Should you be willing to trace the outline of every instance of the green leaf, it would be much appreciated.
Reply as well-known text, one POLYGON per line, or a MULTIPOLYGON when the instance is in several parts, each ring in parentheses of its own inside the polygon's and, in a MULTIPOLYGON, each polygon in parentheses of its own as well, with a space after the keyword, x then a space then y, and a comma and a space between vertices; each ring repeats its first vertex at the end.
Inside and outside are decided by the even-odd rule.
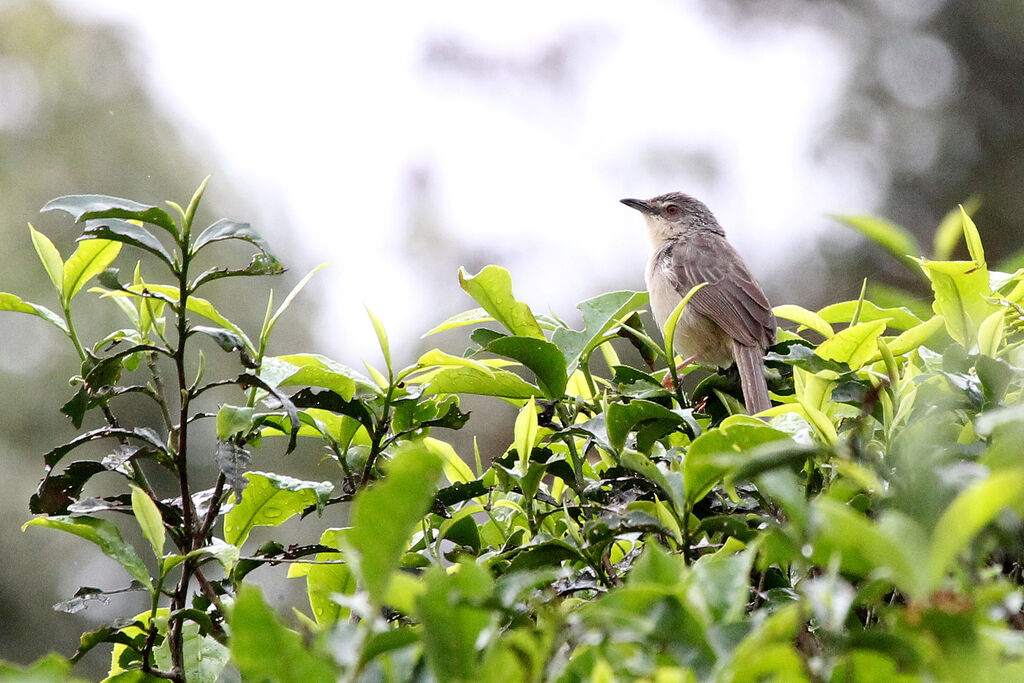
POLYGON ((209 244, 221 241, 235 239, 245 241, 252 244, 265 254, 270 255, 269 245, 258 233, 254 231, 248 223, 241 223, 225 219, 221 219, 205 229, 196 239, 192 247, 193 254, 209 244))
POLYGON ((533 396, 523 405, 518 414, 514 426, 514 447, 518 454, 518 468, 522 474, 526 473, 533 449, 537 442, 538 420, 536 405, 533 396))
POLYGON ((918 262, 930 281, 935 297, 932 309, 943 317, 947 331, 954 340, 969 349, 976 341, 978 328, 985 319, 1000 307, 987 299, 992 296, 987 269, 971 261, 951 261, 941 262, 922 259, 918 262))
POLYGON ((275 312, 266 321, 260 335, 260 348, 265 349, 270 334, 281 316, 289 307, 295 298, 312 278, 314 274, 327 265, 325 262, 315 267, 308 273, 295 285, 275 312))
POLYGON ((133 512, 144 536, 149 542, 157 558, 162 557, 165 538, 165 533, 161 514, 155 502, 139 487, 132 485, 131 502, 133 512))
POLYGON ((219 279, 233 277, 275 276, 284 273, 285 269, 275 257, 261 252, 253 255, 248 265, 241 269, 232 269, 221 267, 217 267, 206 270, 195 278, 190 286, 193 291, 208 283, 219 279))
POLYGON ((731 539, 724 548, 713 554, 703 556, 692 566, 693 578, 688 584, 687 594, 693 603, 700 606, 708 615, 713 623, 733 623, 741 620, 745 613, 750 589, 749 576, 755 553, 748 551, 736 552, 736 546, 743 546, 731 539))
POLYGON ((25 301, 16 295, 4 292, 0 292, 0 311, 8 311, 24 313, 39 317, 60 329, 63 333, 68 334, 69 330, 64 320, 52 311, 40 305, 25 301))
POLYGON ((83 235, 79 240, 85 240, 97 238, 116 241, 131 245, 154 254, 169 266, 173 266, 174 259, 171 255, 155 236, 144 228, 133 223, 116 219, 109 219, 99 223, 87 223, 83 235))
POLYGON ((277 526, 311 506, 322 507, 334 487, 330 481, 316 482, 304 481, 273 473, 251 471, 243 474, 248 483, 240 501, 224 516, 224 537, 227 542, 239 547, 243 545, 254 526, 277 526))
POLYGON ((899 588, 915 596, 923 595, 927 588, 927 563, 920 558, 927 557, 927 548, 924 533, 912 520, 899 513, 887 513, 885 523, 875 523, 845 504, 823 496, 814 502, 812 508, 812 527, 818 529, 813 558, 816 563, 827 564, 833 556, 839 560, 842 571, 861 576, 876 575, 889 579, 899 588))
POLYGON ((934 235, 933 242, 933 259, 938 260, 949 260, 952 256, 957 244, 964 232, 963 211, 972 216, 980 205, 979 197, 970 197, 964 204, 948 212, 943 218, 934 235))
POLYGON ((116 561, 134 578, 152 591, 152 584, 148 570, 131 545, 125 542, 116 526, 109 521, 86 516, 63 516, 37 517, 25 523, 22 527, 23 532, 28 526, 38 526, 56 529, 79 536, 97 545, 107 556, 116 561))
POLYGON ((508 336, 495 339, 486 346, 486 350, 518 361, 535 373, 540 387, 548 398, 559 399, 563 397, 567 382, 567 372, 566 361, 562 353, 556 345, 545 340, 530 337, 508 336))
POLYGON ((64 263, 58 251, 48 237, 29 224, 30 233, 33 245, 41 261, 57 292, 63 297, 63 275, 64 263))
POLYGON ((1005 324, 1005 311, 1000 307, 979 324, 978 335, 978 342, 979 352, 992 358, 996 357, 1003 340, 1005 324))
POLYGON ((678 321, 691 298, 701 289, 708 284, 705 282, 701 282, 690 289, 681 299, 667 318, 662 329, 666 357, 673 381, 678 387, 678 379, 676 372, 674 340, 674 333, 677 327, 678 321))
POLYGON ((448 443, 432 437, 424 437, 423 444, 426 448, 440 458, 445 476, 451 484, 466 483, 476 480, 472 470, 458 455, 454 448, 448 443))
POLYGON ((281 624, 274 612, 264 601, 259 588, 248 584, 241 587, 228 618, 232 636, 230 640, 231 655, 244 680, 261 681, 274 681, 280 683, 307 683, 311 681, 335 681, 338 675, 333 666, 329 657, 317 654, 308 650, 300 635, 281 624))
POLYGON ((389 341, 387 335, 386 330, 381 320, 366 306, 366 311, 373 325, 388 373, 389 378, 393 376, 392 362, 391 358, 389 341))
MULTIPOLYGON (((827 339, 833 336, 834 332, 829 322, 820 315, 802 307, 797 305, 788 304, 774 307, 773 312, 777 317, 782 318, 796 322, 802 326, 813 330, 827 339)), ((856 305, 857 302, 852 302, 856 305)))
POLYGON ((610 445, 620 451, 624 448, 628 434, 642 424, 651 421, 662 421, 669 425, 678 426, 686 424, 684 418, 661 405, 650 401, 637 399, 626 404, 622 403, 612 403, 608 405, 606 412, 606 425, 610 445))
POLYGON ((245 406, 245 407, 222 404, 217 413, 216 422, 217 436, 220 441, 226 441, 236 434, 245 434, 252 428, 253 418, 255 411, 253 407, 245 406))
POLYGON ((424 648, 434 676, 440 683, 479 680, 480 663, 477 654, 477 643, 483 631, 494 619, 489 611, 477 606, 493 591, 493 583, 486 569, 472 562, 463 562, 451 575, 438 568, 432 569, 425 579, 427 589, 416 601, 418 620, 424 625, 423 634, 424 648))
POLYGON ((884 219, 868 216, 831 216, 836 220, 856 230, 884 248, 901 260, 905 260, 909 257, 915 257, 923 253, 921 248, 914 236, 902 227, 884 219))
POLYGON ((119 253, 122 246, 120 242, 97 239, 80 241, 77 248, 64 266, 62 289, 64 299, 69 302, 88 281, 106 269, 119 253))
POLYGON ((515 399, 525 399, 542 394, 540 389, 523 380, 516 374, 496 368, 484 371, 477 368, 459 367, 446 368, 409 379, 410 382, 425 383, 424 394, 473 394, 515 399))
POLYGON ((386 477, 358 494, 352 504, 351 519, 352 526, 344 540, 346 545, 357 554, 353 567, 358 566, 357 574, 373 600, 379 604, 386 595, 392 572, 397 569, 402 554, 406 551, 411 534, 430 508, 441 472, 440 458, 418 443, 413 442, 401 448, 388 465, 386 477))
POLYGON ((854 312, 860 307, 860 313, 858 322, 869 322, 886 319, 889 327, 901 330, 910 329, 922 323, 922 320, 905 307, 892 307, 882 308, 867 300, 860 301, 855 300, 837 303, 827 306, 818 311, 818 316, 828 323, 851 323, 854 312))
POLYGON ((980 266, 985 266, 986 262, 982 242, 977 228, 972 219, 961 204, 960 208, 964 238, 967 245, 970 256, 975 263, 980 266))
POLYGON ((454 315, 422 335, 422 338, 441 332, 465 326, 485 323, 490 322, 494 322, 495 318, 482 308, 477 308, 454 315))
POLYGON ((889 319, 884 319, 856 324, 841 331, 823 342, 816 350, 816 354, 827 360, 832 360, 848 364, 852 370, 857 370, 877 354, 878 349, 877 342, 878 337, 885 331, 889 319))
MULTIPOLYGON (((249 339, 241 328, 221 314, 208 300, 194 296, 188 296, 186 310, 202 316, 214 322, 238 336, 245 344, 246 349, 254 356, 256 352, 249 339)), ((168 302, 177 304, 179 299, 179 291, 177 287, 147 283, 143 285, 132 285, 124 289, 129 294, 143 298, 143 289, 165 298, 168 302)))
POLYGON ((776 441, 790 441, 790 436, 769 426, 756 418, 740 415, 726 418, 717 429, 706 432, 693 441, 686 453, 683 469, 688 501, 691 505, 700 500, 732 469, 751 459, 751 450, 761 445, 776 441))
POLYGON ((544 335, 531 310, 526 304, 516 300, 513 293, 511 277, 506 269, 494 265, 488 265, 475 275, 470 275, 460 267, 459 274, 460 284, 485 310, 514 335, 544 339, 544 335))
POLYGON ((624 320, 632 313, 648 304, 649 298, 647 292, 618 291, 605 294, 583 301, 576 306, 582 313, 584 330, 578 331, 562 327, 557 328, 553 334, 552 341, 563 353, 567 367, 572 368, 582 358, 586 358, 603 340, 605 336, 620 320, 624 320))
POLYGON ((946 509, 936 524, 932 534, 931 560, 929 571, 931 590, 940 589, 950 565, 975 536, 1001 512, 1011 506, 1020 509, 1024 491, 1024 468, 1014 468, 994 472, 984 479, 976 482, 960 493, 946 509))
POLYGON ((921 346, 944 326, 943 316, 935 314, 932 318, 918 325, 907 330, 891 340, 886 342, 892 354, 896 356, 905 354, 921 346))
POLYGON ((347 401, 351 401, 355 394, 357 386, 370 386, 370 382, 360 374, 324 356, 316 354, 295 354, 264 359, 260 372, 261 376, 273 386, 313 386, 329 389, 347 401))
POLYGON ((60 210, 72 215, 76 222, 96 219, 113 218, 136 220, 163 228, 173 236, 177 237, 177 227, 172 218, 161 208, 142 204, 131 200, 110 196, 94 195, 75 195, 63 196, 50 201, 42 208, 42 212, 60 210))

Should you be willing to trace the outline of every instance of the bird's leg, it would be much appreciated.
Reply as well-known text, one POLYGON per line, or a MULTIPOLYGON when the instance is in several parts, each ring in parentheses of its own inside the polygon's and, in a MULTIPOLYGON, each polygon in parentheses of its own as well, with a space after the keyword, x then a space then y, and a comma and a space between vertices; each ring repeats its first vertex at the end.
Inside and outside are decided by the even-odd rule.
MULTIPOLYGON (((676 370, 676 375, 696 360, 696 356, 690 356, 677 365, 676 370)), ((670 372, 665 375, 662 384, 663 387, 670 390, 675 388, 673 377, 673 374, 670 372)))

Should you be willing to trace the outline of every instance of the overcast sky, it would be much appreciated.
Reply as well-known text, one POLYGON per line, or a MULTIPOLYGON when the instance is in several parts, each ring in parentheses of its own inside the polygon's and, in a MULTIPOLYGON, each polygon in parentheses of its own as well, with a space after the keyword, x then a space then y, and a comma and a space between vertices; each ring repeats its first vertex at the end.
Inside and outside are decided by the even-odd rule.
POLYGON ((373 336, 361 306, 372 307, 398 340, 413 339, 453 310, 474 306, 458 289, 455 270, 461 254, 483 254, 512 271, 518 295, 542 312, 550 306, 569 318, 575 303, 613 286, 640 289, 647 250, 639 217, 616 200, 683 190, 708 202, 756 273, 765 278, 791 249, 806 247, 828 212, 872 211, 881 199, 871 167, 856 149, 822 148, 820 139, 851 73, 841 45, 812 28, 764 24, 739 28, 704 13, 699 2, 527 1, 499 6, 467 0, 425 3, 204 2, 142 3, 132 0, 62 0, 61 6, 76 17, 124 24, 157 102, 201 136, 212 166, 223 167, 252 201, 281 202, 297 231, 306 267, 324 260, 333 264, 319 275, 333 293, 332 316, 324 317, 325 351, 344 360, 373 353, 373 336), (430 179, 417 205, 431 216, 439 235, 453 235, 463 247, 449 258, 431 252, 429 241, 403 250, 417 179, 430 179), (431 301, 427 280, 447 285, 443 308, 431 301))

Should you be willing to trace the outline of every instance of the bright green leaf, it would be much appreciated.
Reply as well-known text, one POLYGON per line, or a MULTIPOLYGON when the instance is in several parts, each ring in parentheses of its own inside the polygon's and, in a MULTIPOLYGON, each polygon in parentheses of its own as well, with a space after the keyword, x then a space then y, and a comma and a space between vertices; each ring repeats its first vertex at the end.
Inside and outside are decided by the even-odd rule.
POLYGON ((511 276, 506 269, 493 265, 488 265, 475 275, 470 275, 460 267, 459 274, 460 284, 485 310, 514 335, 544 339, 544 335, 531 310, 526 304, 516 300, 513 293, 511 276))
POLYGON ((39 317, 60 329, 63 333, 68 334, 68 327, 64 320, 52 311, 40 305, 25 301, 16 295, 4 292, 0 292, 0 311, 8 311, 24 313, 39 317))
POLYGON ((830 324, 820 315, 797 305, 789 304, 774 307, 773 312, 777 317, 793 321, 802 326, 813 330, 827 339, 833 336, 834 332, 830 324))
POLYGON ((608 293, 583 301, 576 306, 582 313, 584 329, 580 331, 559 327, 553 333, 552 342, 561 350, 568 368, 573 368, 581 358, 587 358, 590 354, 602 341, 607 333, 621 320, 625 320, 629 315, 647 305, 650 299, 646 292, 618 291, 608 293))
POLYGON ((240 433, 246 433, 250 430, 255 409, 247 406, 243 407, 223 404, 218 411, 216 419, 217 436, 220 441, 227 441, 233 436, 240 433))
POLYGON ((389 377, 393 374, 389 342, 385 328, 381 320, 367 307, 366 311, 373 325, 388 373, 389 377))
POLYGON ((525 474, 532 451, 537 442, 538 420, 536 405, 533 396, 523 405, 515 421, 514 430, 514 447, 518 454, 519 469, 525 474))
POLYGON ((930 281, 935 295, 933 310, 943 317, 948 333, 956 341, 969 349, 976 341, 977 331, 981 323, 1000 307, 987 299, 992 296, 987 270, 972 261, 954 261, 940 262, 921 259, 919 263, 930 281))
POLYGON ((816 354, 823 358, 848 364, 851 369, 857 370, 877 353, 877 339, 884 332, 889 319, 883 319, 870 322, 859 323, 843 330, 823 342, 816 350, 816 354))
POLYGON ((886 318, 889 327, 901 330, 906 330, 921 324, 922 320, 905 307, 892 307, 882 308, 867 300, 860 301, 854 300, 837 303, 827 306, 818 311, 818 315, 825 321, 832 324, 851 323, 854 313, 859 307, 860 311, 858 322, 870 322, 886 318))
POLYGON ((29 224, 30 233, 33 245, 41 261, 57 292, 63 298, 63 275, 64 263, 58 251, 48 237, 29 224))
POLYGON ((539 388, 528 383, 514 373, 496 368, 486 372, 477 368, 461 367, 451 367, 409 379, 410 382, 425 383, 424 394, 473 394, 516 399, 524 399, 541 394, 539 388))
POLYGON ((920 255, 923 251, 914 236, 902 227, 884 219, 868 216, 832 216, 838 221, 856 230, 884 248, 898 258, 903 259, 920 255))
POLYGON ((62 288, 64 299, 69 301, 76 295, 87 282, 107 268, 120 252, 122 246, 120 242, 97 239, 90 239, 79 242, 78 247, 64 266, 62 288))
POLYGON ((333 489, 333 484, 327 481, 319 482, 303 481, 279 474, 251 471, 243 475, 248 482, 242 497, 227 513, 224 520, 224 537, 227 542, 239 547, 244 543, 254 526, 277 526, 310 506, 322 506, 333 489))
POLYGON ((165 540, 165 533, 161 514, 155 502, 139 487, 131 485, 131 503, 133 512, 144 536, 149 542, 157 558, 162 557, 165 540))
POLYGON ((477 308, 454 315, 422 335, 421 339, 437 333, 465 326, 494 322, 495 318, 482 308, 477 308))

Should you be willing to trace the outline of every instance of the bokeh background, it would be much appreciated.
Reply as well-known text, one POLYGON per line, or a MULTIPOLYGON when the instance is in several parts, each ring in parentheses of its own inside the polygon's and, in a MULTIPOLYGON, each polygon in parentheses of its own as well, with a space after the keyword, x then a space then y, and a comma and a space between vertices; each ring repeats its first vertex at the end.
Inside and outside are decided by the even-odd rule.
MULTIPOLYGON (((271 285, 281 295, 314 265, 329 261, 277 332, 271 352, 317 351, 355 367, 377 355, 364 304, 386 321, 398 363, 411 363, 428 342, 461 352, 458 339, 420 339, 421 332, 473 303, 459 290, 455 272, 496 262, 512 271, 518 297, 572 321, 576 302, 611 289, 641 289, 646 250, 640 218, 616 200, 681 189, 708 202, 774 301, 814 305, 856 296, 865 277, 874 285, 920 286, 893 258, 828 217, 832 214, 883 214, 915 233, 925 246, 942 215, 971 196, 982 200, 976 216, 991 262, 1006 270, 1020 265, 1024 185, 1024 4, 1018 0, 692 0, 520 2, 503 6, 466 0, 428 3, 256 3, 239 1, 142 3, 125 0, 0 0, 0 289, 52 307, 53 295, 28 239, 29 220, 69 254, 77 232, 62 216, 37 213, 49 198, 92 191, 156 203, 172 198, 184 204, 204 175, 214 175, 202 214, 208 223, 224 215, 253 223, 291 271, 275 283, 222 290, 242 324, 257 326, 271 285)), ((67 341, 37 318, 2 313, 0 336, 0 658, 27 663, 49 650, 73 653, 78 634, 131 607, 98 604, 70 616, 50 609, 84 584, 113 590, 128 581, 85 542, 40 530, 18 531, 29 515, 27 501, 42 474, 41 454, 75 433, 57 408, 72 394, 66 379, 78 370, 67 341)), ((80 324, 97 334, 115 319, 85 297, 75 302, 80 324)), ((330 472, 302 454, 277 467, 301 476, 329 478, 330 472)), ((487 448, 503 448, 510 437, 469 421, 487 448)), ((82 671, 102 672, 103 656, 89 656, 82 671)))

